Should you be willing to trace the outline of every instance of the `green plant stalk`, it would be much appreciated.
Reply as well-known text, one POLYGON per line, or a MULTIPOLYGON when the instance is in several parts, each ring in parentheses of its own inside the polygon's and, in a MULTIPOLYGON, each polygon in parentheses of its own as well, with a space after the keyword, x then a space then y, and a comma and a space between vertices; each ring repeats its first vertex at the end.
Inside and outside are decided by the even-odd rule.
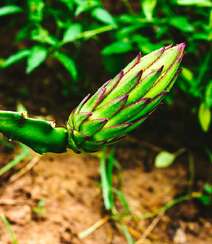
POLYGON ((1 220, 4 225, 7 231, 10 238, 11 244, 18 244, 18 240, 17 239, 14 231, 10 223, 4 214, 0 215, 0 222, 1 220))
POLYGON ((29 148, 27 147, 23 144, 21 144, 21 149, 23 150, 19 153, 21 154, 16 155, 14 159, 9 162, 4 166, 1 168, 0 169, 0 176, 1 176, 13 168, 18 164, 24 159, 28 156, 29 152, 29 148))
POLYGON ((41 154, 48 152, 54 152, 56 153, 65 152, 67 147, 67 130, 64 128, 55 128, 53 123, 44 120, 27 118, 26 114, 17 112, 0 111, 0 132, 7 136, 10 139, 19 141, 25 144, 30 147, 35 151, 41 154))

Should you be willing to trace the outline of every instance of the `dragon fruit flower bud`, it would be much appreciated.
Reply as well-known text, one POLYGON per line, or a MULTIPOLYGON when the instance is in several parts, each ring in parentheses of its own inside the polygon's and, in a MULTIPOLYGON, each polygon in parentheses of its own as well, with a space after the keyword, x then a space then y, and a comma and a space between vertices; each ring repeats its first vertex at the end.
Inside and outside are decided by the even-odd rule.
POLYGON ((93 95, 86 96, 78 106, 71 113, 67 123, 68 133, 69 147, 79 154, 81 151, 92 152, 100 150, 102 146, 116 142, 140 125, 156 107, 167 94, 174 84, 180 69, 179 67, 184 53, 185 44, 182 43, 175 46, 167 46, 152 52, 144 57, 140 54, 119 73, 112 79, 108 81, 93 95))

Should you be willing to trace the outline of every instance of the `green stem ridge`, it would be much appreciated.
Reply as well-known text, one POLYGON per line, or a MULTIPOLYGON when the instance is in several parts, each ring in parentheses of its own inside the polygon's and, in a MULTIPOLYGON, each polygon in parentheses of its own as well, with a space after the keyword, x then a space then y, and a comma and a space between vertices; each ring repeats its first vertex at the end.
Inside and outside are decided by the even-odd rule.
POLYGON ((48 152, 53 152, 58 153, 66 151, 68 138, 66 129, 61 127, 54 127, 53 123, 44 120, 27 118, 25 114, 17 112, 0 111, 0 132, 2 133, 11 139, 17 140, 25 144, 30 147, 35 151, 41 154, 48 152))

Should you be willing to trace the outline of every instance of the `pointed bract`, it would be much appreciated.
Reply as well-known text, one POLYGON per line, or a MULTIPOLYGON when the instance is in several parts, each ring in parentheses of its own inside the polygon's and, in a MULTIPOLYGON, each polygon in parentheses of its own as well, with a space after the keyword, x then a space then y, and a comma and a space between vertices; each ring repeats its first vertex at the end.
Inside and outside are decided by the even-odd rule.
POLYGON ((140 52, 135 59, 130 63, 117 75, 112 79, 108 81, 91 97, 87 96, 71 114, 68 121, 69 146, 76 152, 84 151, 89 152, 97 151, 104 145, 110 144, 119 140, 128 133, 136 128, 145 121, 146 118, 152 113, 159 103, 163 100, 174 84, 180 69, 179 67, 184 53, 185 44, 183 43, 174 46, 169 46, 162 48, 142 57, 140 52))

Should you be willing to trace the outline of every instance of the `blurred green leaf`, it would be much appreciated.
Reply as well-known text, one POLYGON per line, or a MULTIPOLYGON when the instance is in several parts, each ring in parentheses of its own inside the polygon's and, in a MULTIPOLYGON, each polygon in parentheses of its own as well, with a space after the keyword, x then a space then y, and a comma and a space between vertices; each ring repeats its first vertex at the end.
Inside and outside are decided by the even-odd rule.
POLYGON ((42 199, 38 201, 37 206, 36 206, 32 208, 32 212, 34 213, 39 217, 44 217, 46 213, 46 209, 45 206, 46 208, 46 203, 44 199, 42 199))
POLYGON ((82 32, 81 36, 80 34, 81 38, 82 38, 86 40, 90 38, 95 37, 100 34, 103 33, 110 31, 116 28, 116 26, 114 25, 105 25, 107 26, 102 26, 95 29, 93 29, 82 32))
POLYGON ((29 37, 30 35, 30 29, 28 25, 27 25, 23 27, 17 32, 15 39, 16 42, 19 42, 24 40, 24 39, 29 37))
POLYGON ((20 6, 12 5, 7 5, 9 6, 0 7, 0 16, 11 15, 9 14, 14 14, 22 12, 22 8, 18 7, 20 6))
POLYGON ((202 33, 204 32, 200 33, 195 33, 192 35, 192 39, 195 40, 209 40, 210 38, 209 34, 207 33, 202 33))
POLYGON ((131 35, 135 33, 133 32, 135 32, 139 29, 140 29, 142 25, 138 23, 137 23, 127 26, 122 27, 124 28, 119 28, 119 29, 116 35, 117 39, 121 39, 128 38, 130 34, 131 35))
POLYGON ((207 206, 211 205, 212 201, 212 197, 208 195, 204 194, 202 194, 198 199, 200 200, 202 204, 207 206))
POLYGON ((63 44, 74 41, 80 34, 82 31, 82 26, 79 24, 78 23, 71 25, 65 32, 63 38, 62 43, 63 41, 63 44))
POLYGON ((183 16, 176 16, 169 19, 169 24, 182 31, 183 32, 190 32, 194 31, 194 28, 192 24, 190 24, 187 18, 183 16))
POLYGON ((157 2, 157 0, 140 0, 141 4, 144 14, 147 19, 147 20, 151 21, 153 16, 153 12, 156 6, 157 2))
POLYGON ((31 50, 27 60, 27 64, 26 73, 28 74, 30 73, 42 63, 44 62, 47 57, 48 51, 47 49, 41 46, 34 46, 31 50))
POLYGON ((204 183, 203 191, 199 198, 198 198, 202 203, 203 204, 207 206, 211 205, 212 203, 212 185, 207 183, 205 185, 204 183))
POLYGON ((204 186, 204 191, 209 194, 212 194, 212 185, 206 183, 204 186))
POLYGON ((125 239, 126 239, 128 244, 135 244, 135 242, 129 231, 127 226, 123 224, 122 224, 119 226, 121 231, 125 237, 125 239))
POLYGON ((102 51, 103 55, 108 55, 117 54, 126 53, 132 50, 133 48, 131 44, 132 43, 121 41, 117 41, 119 42, 114 42, 111 44, 105 47, 102 51))
POLYGON ((20 61, 25 58, 30 54, 30 50, 28 49, 24 49, 20 50, 14 54, 13 54, 6 59, 5 59, 1 65, 1 68, 6 68, 20 61))
POLYGON ((135 34, 137 35, 132 35, 131 37, 131 41, 136 42, 138 46, 140 51, 142 51, 142 53, 146 54, 150 52, 155 50, 156 49, 161 47, 163 45, 159 43, 155 44, 157 43, 151 43, 151 40, 147 37, 141 35, 135 34))
POLYGON ((30 21, 34 22, 35 23, 40 23, 43 19, 43 12, 45 5, 44 1, 42 0, 28 0, 27 2, 29 10, 29 17, 30 21))
POLYGON ((210 108, 212 107, 212 80, 210 80, 206 88, 205 99, 206 106, 210 108))
POLYGON ((68 9, 72 11, 74 6, 75 2, 74 0, 60 0, 68 9))
POLYGON ((100 7, 93 9, 91 14, 92 14, 93 17, 102 22, 108 24, 115 24, 115 21, 111 14, 106 10, 100 7))
POLYGON ((27 113, 28 112, 25 106, 20 102, 18 102, 16 106, 16 111, 22 113, 27 113))
POLYGON ((13 229, 12 225, 4 214, 5 213, 1 213, 0 216, 0 220, 3 224, 5 227, 9 237, 9 243, 14 244, 18 244, 18 239, 17 241, 16 235, 13 229))
POLYGON ((177 0, 177 4, 180 5, 187 5, 187 6, 191 5, 195 5, 199 7, 211 7, 212 5, 212 4, 211 0, 177 0))
POLYGON ((56 38, 52 37, 49 33, 48 30, 45 29, 41 27, 34 29, 31 33, 31 39, 34 41, 36 41, 41 43, 45 43, 50 45, 53 46, 57 45, 58 42, 56 38))
POLYGON ((116 189, 113 189, 113 190, 121 204, 125 211, 125 212, 129 214, 130 212, 130 208, 126 198, 123 192, 116 189))
POLYGON ((100 2, 97 0, 91 0, 87 1, 83 0, 75 0, 76 4, 78 5, 75 12, 75 16, 77 16, 84 12, 86 12, 94 8, 95 7, 100 6, 100 2))
POLYGON ((108 179, 107 160, 107 156, 105 150, 103 150, 101 155, 100 162, 100 170, 101 180, 103 195, 104 205, 107 210, 111 210, 113 207, 114 201, 113 203, 112 185, 109 178, 108 179))
POLYGON ((66 69, 69 73, 71 77, 72 77, 74 81, 75 80, 78 78, 78 73, 77 68, 73 59, 66 54, 62 52, 56 52, 55 51, 54 56, 66 69))
POLYGON ((183 67, 181 73, 184 79, 186 79, 190 84, 193 80, 193 74, 191 70, 187 68, 183 67))
POLYGON ((200 124, 203 131, 206 132, 209 130, 211 119, 211 112, 207 105, 205 103, 201 103, 200 107, 199 108, 198 115, 200 124))
POLYGON ((142 16, 132 15, 127 14, 123 14, 121 15, 117 18, 119 21, 120 22, 123 24, 143 24, 143 26, 146 26, 148 24, 148 20, 145 18, 140 17, 142 16))
POLYGON ((165 168, 169 166, 173 163, 176 158, 176 154, 168 152, 169 151, 162 151, 158 153, 155 159, 155 167, 160 168, 165 168))

